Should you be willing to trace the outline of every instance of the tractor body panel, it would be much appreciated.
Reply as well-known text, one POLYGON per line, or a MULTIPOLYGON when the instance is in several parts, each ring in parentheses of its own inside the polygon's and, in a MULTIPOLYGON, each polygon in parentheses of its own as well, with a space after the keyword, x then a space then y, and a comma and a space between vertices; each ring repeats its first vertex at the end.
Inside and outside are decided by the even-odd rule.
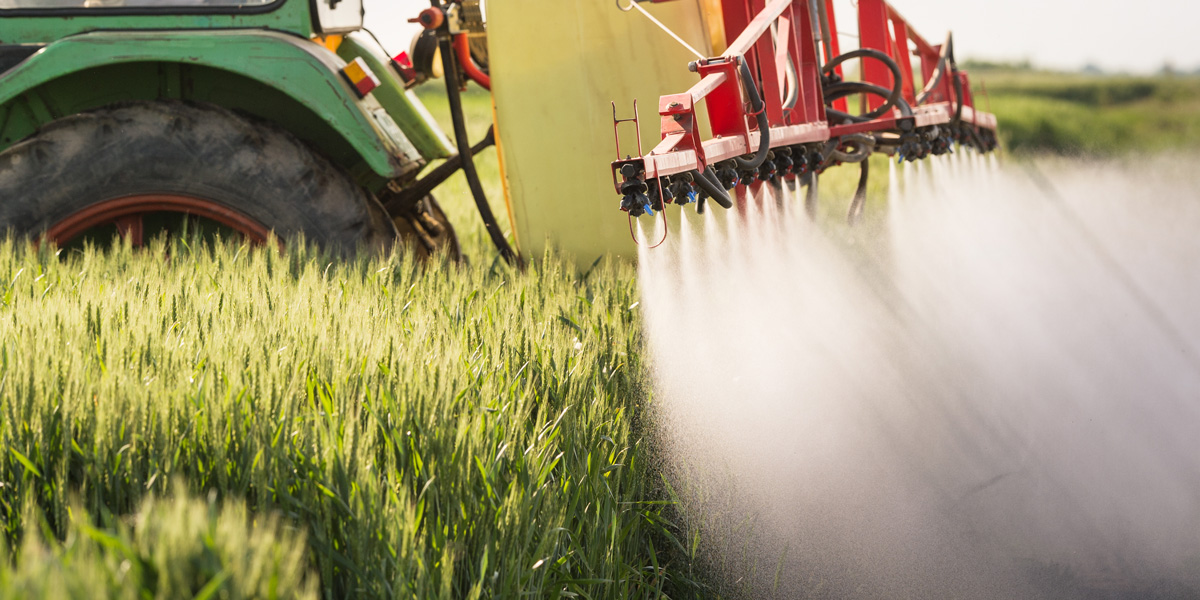
POLYGON ((337 49, 337 54, 346 61, 362 58, 380 80, 380 85, 370 93, 392 116, 423 158, 430 160, 452 156, 455 151, 446 136, 438 127, 435 121, 412 91, 406 90, 404 82, 399 78, 392 66, 392 60, 373 38, 361 33, 354 33, 346 36, 337 49))
MULTIPOLYGON (((215 30, 127 31, 95 31, 71 36, 48 45, 0 76, 0 151, 36 131, 39 126, 68 115, 124 101, 165 99, 212 103, 276 123, 318 149, 369 189, 377 189, 390 180, 414 174, 425 162, 387 110, 371 94, 360 99, 338 72, 346 63, 334 53, 307 39, 274 30, 215 30)), ((428 120, 422 120, 409 130, 428 128, 428 120)), ((61 23, 60 18, 43 21, 61 23)))

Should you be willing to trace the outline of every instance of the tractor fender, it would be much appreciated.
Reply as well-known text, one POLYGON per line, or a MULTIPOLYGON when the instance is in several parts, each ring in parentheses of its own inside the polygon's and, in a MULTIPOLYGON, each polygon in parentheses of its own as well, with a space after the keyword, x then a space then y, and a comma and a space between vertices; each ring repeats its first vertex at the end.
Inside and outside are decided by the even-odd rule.
POLYGON ((370 94, 360 100, 339 72, 346 63, 333 52, 302 37, 266 30, 196 31, 97 31, 68 37, 48 45, 0 77, 0 151, 34 132, 44 124, 65 116, 125 101, 167 99, 211 103, 277 123, 327 156, 365 187, 376 190, 389 180, 416 172, 425 162, 389 114, 370 94))
POLYGON ((424 158, 429 160, 449 157, 457 153, 451 142, 412 90, 408 90, 392 66, 392 60, 374 38, 361 32, 354 32, 346 36, 336 50, 337 55, 348 62, 360 57, 380 79, 380 85, 371 94, 397 121, 402 130, 424 158))

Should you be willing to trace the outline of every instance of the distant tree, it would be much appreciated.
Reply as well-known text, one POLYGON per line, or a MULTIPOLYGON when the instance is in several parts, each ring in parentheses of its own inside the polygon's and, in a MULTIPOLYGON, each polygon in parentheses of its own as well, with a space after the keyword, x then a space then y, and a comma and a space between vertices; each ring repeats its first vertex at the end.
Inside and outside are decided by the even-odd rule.
POLYGON ((1099 66, 1093 62, 1088 62, 1082 67, 1081 72, 1086 74, 1097 75, 1103 74, 1104 70, 1099 66))

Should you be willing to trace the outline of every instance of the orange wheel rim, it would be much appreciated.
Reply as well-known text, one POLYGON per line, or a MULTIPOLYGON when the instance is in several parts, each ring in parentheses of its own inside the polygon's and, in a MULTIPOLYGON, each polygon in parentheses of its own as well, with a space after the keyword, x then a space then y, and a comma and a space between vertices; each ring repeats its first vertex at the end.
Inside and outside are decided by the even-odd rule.
POLYGON ((191 196, 172 194, 138 194, 121 197, 92 204, 69 215, 49 227, 41 239, 62 245, 95 227, 113 224, 123 238, 129 239, 133 246, 143 245, 145 236, 143 216, 153 213, 177 213, 208 219, 235 230, 249 240, 260 244, 267 240, 270 230, 260 222, 238 211, 218 203, 191 196))

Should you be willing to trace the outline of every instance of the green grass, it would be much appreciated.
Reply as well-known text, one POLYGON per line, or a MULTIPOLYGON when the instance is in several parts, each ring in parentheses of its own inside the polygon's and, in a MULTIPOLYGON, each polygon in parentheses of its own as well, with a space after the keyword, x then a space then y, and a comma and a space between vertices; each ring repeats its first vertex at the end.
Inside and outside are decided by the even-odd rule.
POLYGON ((604 262, 582 276, 551 255, 523 274, 499 264, 419 267, 403 254, 343 262, 295 244, 283 252, 224 244, 209 248, 178 241, 144 251, 92 249, 62 257, 18 243, 0 243, 0 556, 0 597, 59 597, 63 590, 89 590, 88 597, 187 597, 216 589, 222 597, 257 597, 273 587, 280 597, 448 598, 573 596, 593 598, 657 597, 662 590, 690 584, 677 578, 687 565, 670 563, 672 540, 636 428, 645 405, 633 268, 604 262))
MULTIPOLYGON (((690 559, 667 520, 669 508, 641 441, 646 402, 633 265, 605 261, 583 275, 554 254, 541 257, 526 273, 512 270, 497 259, 460 173, 436 191, 456 227, 471 264, 417 266, 403 253, 344 262, 297 243, 284 252, 181 240, 146 251, 88 249, 59 257, 14 241, 0 242, 0 599, 78 597, 480 598, 520 596, 606 598, 688 596, 703 588, 691 580, 690 559)), ((508 227, 494 149, 477 159, 484 186, 504 228, 508 227)), ((483 136, 492 116, 487 94, 464 95, 472 142, 483 136)), ((444 95, 425 87, 419 94, 449 132, 444 95)))
POLYGON ((1050 153, 1073 155, 1112 156, 1130 153, 1151 153, 1179 149, 1194 149, 1200 142, 1200 76, 1109 76, 1008 69, 972 71, 977 107, 996 113, 1001 139, 1008 150, 1019 155, 1050 153))

